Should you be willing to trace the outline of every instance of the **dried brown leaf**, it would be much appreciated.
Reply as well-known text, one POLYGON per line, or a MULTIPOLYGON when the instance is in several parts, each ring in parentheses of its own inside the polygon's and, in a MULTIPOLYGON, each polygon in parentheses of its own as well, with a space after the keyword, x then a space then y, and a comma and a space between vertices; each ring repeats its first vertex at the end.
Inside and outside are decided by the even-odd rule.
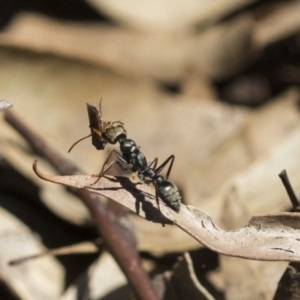
MULTIPOLYGON (((192 236, 198 241, 214 251, 231 256, 259 260, 300 261, 300 213, 283 213, 252 217, 247 226, 238 230, 232 231, 225 231, 217 227, 213 222, 209 215, 191 206, 181 205, 180 213, 177 213, 162 203, 161 204, 161 214, 156 207, 156 202, 153 187, 139 183, 132 183, 128 178, 120 177, 115 178, 111 177, 104 177, 90 188, 86 188, 88 191, 102 195, 121 204, 142 217, 155 222, 161 222, 162 215, 166 219, 165 223, 174 224, 192 236)), ((40 172, 37 168, 37 160, 33 166, 35 173, 41 178, 48 181, 73 187, 81 188, 95 182, 95 176, 89 175, 59 176, 47 175, 40 172)))
POLYGON ((118 22, 125 24, 139 30, 150 31, 156 31, 160 32, 165 31, 174 31, 190 29, 195 24, 206 24, 209 22, 215 22, 228 14, 230 14, 236 10, 256 1, 257 0, 245 0, 241 1, 237 0, 218 0, 212 1, 200 0, 189 0, 184 2, 184 4, 180 2, 173 2, 170 6, 170 2, 165 0, 163 1, 159 0, 147 2, 142 2, 134 0, 128 1, 127 0, 126 5, 120 5, 120 1, 94 0, 87 1, 101 12, 103 11, 118 22))

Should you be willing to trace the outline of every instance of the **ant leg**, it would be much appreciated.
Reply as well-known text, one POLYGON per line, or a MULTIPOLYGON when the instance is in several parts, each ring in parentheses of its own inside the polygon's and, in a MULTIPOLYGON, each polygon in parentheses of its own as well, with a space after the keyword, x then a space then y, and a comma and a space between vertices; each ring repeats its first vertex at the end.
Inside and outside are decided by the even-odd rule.
POLYGON ((105 174, 114 164, 116 164, 125 172, 124 167, 119 161, 115 160, 111 162, 110 162, 108 166, 107 164, 107 167, 100 172, 97 176, 98 178, 92 183, 83 187, 83 188, 87 188, 92 186, 96 184, 105 174))
POLYGON ((100 118, 102 115, 102 98, 101 96, 99 103, 99 108, 100 118))
POLYGON ((155 169, 157 165, 158 159, 159 158, 155 158, 149 163, 148 163, 147 167, 149 168, 154 164, 153 170, 154 169, 155 169))
MULTIPOLYGON (((114 121, 110 124, 112 125, 117 124, 124 125, 124 123, 120 121, 114 121)), ((123 126, 122 125, 122 127, 123 127, 123 126)))
POLYGON ((133 172, 134 170, 134 168, 127 168, 127 167, 123 165, 124 164, 128 164, 128 163, 120 153, 114 149, 112 149, 108 155, 102 167, 102 169, 98 176, 100 176, 107 172, 107 171, 113 164, 117 163, 121 170, 127 173, 133 172), (114 160, 114 161, 107 166, 107 164, 113 153, 115 153, 118 159, 118 160, 114 160), (119 159, 122 163, 123 163, 122 165, 119 161, 118 161, 119 159))
POLYGON ((172 155, 168 158, 155 170, 156 174, 162 173, 161 172, 169 162, 170 161, 171 161, 166 175, 166 179, 168 179, 169 176, 172 169, 175 158, 175 157, 176 156, 172 155))
POLYGON ((108 162, 111 157, 113 153, 116 153, 117 158, 124 162, 124 158, 114 149, 111 149, 107 157, 106 158, 104 163, 100 172, 97 176, 98 177, 96 181, 86 186, 84 186, 84 188, 92 186, 97 183, 106 172, 111 168, 113 164, 117 163, 122 170, 123 165, 118 161, 115 160, 108 164, 108 162))
MULTIPOLYGON (((99 174, 99 177, 103 172, 104 174, 108 169, 107 170, 106 166, 108 163, 108 162, 113 154, 114 152, 119 159, 121 158, 119 157, 120 155, 115 149, 111 149, 103 164, 102 168, 99 174), (106 168, 105 172, 104 171, 105 167, 106 168)), ((122 160, 123 158, 122 156, 121 159, 122 157, 121 161, 124 161, 122 160)), ((108 165, 111 166, 111 164, 108 165)))
POLYGON ((154 158, 152 161, 147 164, 147 168, 143 171, 139 173, 139 178, 141 181, 146 183, 147 184, 151 183, 152 181, 152 179, 151 178, 147 180, 148 179, 146 179, 144 174, 150 169, 153 164, 154 164, 154 166, 152 170, 154 171, 156 167, 158 159, 159 158, 154 158))
POLYGON ((158 193, 156 189, 156 196, 155 194, 156 198, 156 202, 158 207, 158 209, 160 213, 162 227, 165 227, 165 223, 164 222, 162 213, 160 209, 159 198, 158 197, 158 193))
POLYGON ((119 162, 117 161, 112 161, 104 170, 103 166, 101 171, 97 176, 96 174, 97 178, 94 182, 83 187, 84 188, 88 188, 96 184, 104 175, 112 166, 114 164, 119 162))
MULTIPOLYGON (((117 161, 116 162, 122 171, 126 172, 127 173, 135 172, 135 171, 134 167, 128 168, 117 161)), ((121 154, 116 151, 115 152, 117 157, 123 164, 127 164, 128 166, 128 163, 121 154)))

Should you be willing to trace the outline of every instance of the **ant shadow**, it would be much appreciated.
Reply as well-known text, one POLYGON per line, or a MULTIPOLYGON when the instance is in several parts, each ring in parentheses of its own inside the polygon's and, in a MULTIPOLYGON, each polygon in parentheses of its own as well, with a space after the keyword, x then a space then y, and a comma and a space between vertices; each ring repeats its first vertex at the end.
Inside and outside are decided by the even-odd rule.
MULTIPOLYGON (((149 193, 143 191, 138 187, 144 185, 141 182, 133 183, 129 178, 120 176, 115 176, 115 178, 107 177, 105 175, 105 178, 113 182, 118 182, 121 186, 121 188, 103 188, 106 190, 116 190, 123 189, 132 195, 135 199, 135 211, 137 215, 140 215, 140 211, 143 211, 147 220, 157 223, 173 224, 173 222, 162 214, 158 207, 153 205, 153 203, 146 198, 156 201, 156 197, 149 193)), ((165 204, 160 201, 160 206, 165 204)))

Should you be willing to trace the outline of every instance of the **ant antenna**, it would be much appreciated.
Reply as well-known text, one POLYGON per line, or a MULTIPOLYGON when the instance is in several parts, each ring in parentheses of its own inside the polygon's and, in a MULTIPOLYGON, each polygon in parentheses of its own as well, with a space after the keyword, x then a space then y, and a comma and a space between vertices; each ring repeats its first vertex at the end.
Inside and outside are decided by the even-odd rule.
POLYGON ((89 135, 82 138, 77 141, 72 145, 68 151, 68 153, 80 142, 83 140, 92 136, 92 134, 89 134, 89 135))
POLYGON ((99 104, 99 108, 100 118, 102 117, 102 98, 101 96, 99 104))

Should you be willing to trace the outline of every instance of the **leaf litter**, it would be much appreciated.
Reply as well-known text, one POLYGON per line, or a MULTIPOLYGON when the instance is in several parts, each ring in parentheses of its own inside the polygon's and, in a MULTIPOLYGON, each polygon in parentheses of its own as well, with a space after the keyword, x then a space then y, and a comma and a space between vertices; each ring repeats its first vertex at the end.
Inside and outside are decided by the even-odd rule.
MULTIPOLYGON (((235 108, 236 116, 215 104, 219 97, 213 79, 244 76, 239 73, 260 57, 265 49, 299 31, 299 1, 291 1, 278 5, 258 3, 254 10, 250 7, 243 11, 241 21, 234 16, 228 21, 217 22, 238 8, 253 1, 219 1, 217 9, 212 9, 210 4, 205 5, 199 10, 193 10, 191 6, 185 8, 187 15, 178 22, 171 21, 178 6, 168 10, 169 17, 150 23, 148 18, 133 19, 131 6, 122 8, 126 12, 122 16, 111 8, 106 10, 119 26, 98 29, 93 26, 63 22, 31 16, 7 30, 0 38, 1 48, 0 52, 2 69, 0 87, 4 99, 10 99, 21 113, 31 120, 58 149, 67 149, 81 134, 85 135, 87 124, 83 109, 85 102, 96 103, 102 95, 107 103, 106 113, 111 115, 110 120, 121 119, 130 133, 148 155, 162 157, 175 152, 177 158, 172 177, 182 190, 186 203, 198 208, 183 208, 183 212, 193 220, 186 230, 198 233, 196 241, 175 226, 168 226, 163 230, 159 224, 151 226, 135 214, 150 210, 147 217, 159 223, 160 219, 153 196, 153 190, 149 190, 149 198, 142 199, 135 208, 131 217, 135 223, 141 249, 159 257, 165 252, 170 253, 200 248, 199 240, 209 242, 211 248, 219 248, 219 244, 209 238, 210 234, 234 237, 233 241, 224 241, 225 253, 234 251, 233 245, 239 244, 243 238, 237 234, 243 232, 255 236, 254 232, 263 224, 257 235, 258 242, 267 231, 274 244, 277 224, 291 240, 293 230, 298 236, 298 229, 290 218, 299 218, 288 213, 274 214, 251 218, 252 214, 289 210, 287 198, 276 176, 283 168, 287 168, 298 194, 298 154, 299 116, 296 108, 298 95, 289 88, 279 98, 270 100, 269 105, 253 110, 235 108), (226 213, 222 206, 233 194, 248 213, 234 223, 231 214, 222 222, 226 213), (178 96, 159 91, 153 78, 161 84, 176 82, 180 88, 190 79, 195 80, 193 91, 179 89, 178 96), (205 119, 206 131, 192 120, 193 111, 196 118, 205 119), (204 94, 197 88, 203 84, 211 90, 204 94), (203 218, 206 229, 198 232, 199 223, 203 218), (191 133, 194 137, 194 144, 186 142, 191 133), (186 111, 186 120, 182 116, 181 111, 186 111), (199 153, 203 156, 203 162, 198 158, 199 153), (152 113, 158 115, 156 119, 151 117, 152 113), (131 63, 136 56, 138 63, 131 63), (250 223, 241 229, 250 218, 250 223), (144 204, 153 203, 150 208, 144 204), (210 212, 211 217, 202 211, 210 212)), ((229 299, 240 299, 242 288, 249 296, 256 287, 255 296, 270 299, 274 293, 276 282, 284 267, 276 269, 271 263, 258 265, 255 261, 234 261, 235 258, 221 257, 233 261, 220 267, 227 271, 220 280, 233 279, 222 289, 229 299), (246 272, 235 273, 237 265, 246 272), (273 287, 263 286, 268 283, 268 275, 273 287)), ((50 209, 69 222, 82 225, 87 223, 88 215, 83 206, 75 205, 76 199, 70 198, 67 205, 61 205, 67 197, 61 188, 59 192, 48 190, 47 198, 51 200, 50 209)), ((18 150, 11 144, 1 148, 1 152, 18 170, 34 180, 29 167, 36 156, 26 150, 25 144, 17 138, 18 150)), ((78 150, 71 154, 87 168, 86 174, 98 171, 105 156, 82 145, 83 151, 78 150)), ((287 82, 293 78, 298 78, 297 69, 291 65, 279 66, 281 79, 287 82)), ((176 215, 163 206, 165 216, 186 228, 185 219, 176 220, 176 215)), ((4 122, 1 126, 1 134, 12 136, 4 122)), ((268 240, 258 246, 258 252, 268 248, 268 240)), ((272 69, 275 80, 271 85, 276 86, 278 70, 272 69)), ((54 171, 44 164, 41 168, 50 174, 54 171)), ((154 20, 168 13, 161 9, 162 15, 152 14, 154 20)), ((247 253, 255 251, 254 244, 250 244, 247 253)), ((289 282, 285 280, 286 292, 290 292, 289 282)), ((47 184, 42 188, 43 192, 51 186, 47 184)), ((278 251, 290 250, 280 246, 278 251)), ((136 184, 137 190, 143 186, 136 184)))

